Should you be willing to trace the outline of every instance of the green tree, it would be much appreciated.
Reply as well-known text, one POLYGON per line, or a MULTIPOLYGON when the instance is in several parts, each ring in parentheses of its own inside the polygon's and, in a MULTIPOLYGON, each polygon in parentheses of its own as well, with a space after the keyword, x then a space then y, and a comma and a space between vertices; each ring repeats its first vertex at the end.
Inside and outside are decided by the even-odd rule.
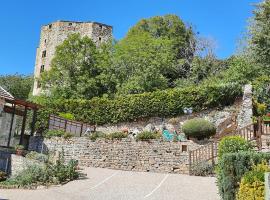
POLYGON ((43 73, 41 80, 42 88, 49 91, 50 95, 57 98, 84 98, 89 99, 93 97, 102 95, 106 90, 102 83, 103 63, 100 62, 100 58, 104 58, 106 56, 103 52, 98 50, 92 40, 87 37, 82 37, 78 34, 72 34, 60 45, 56 49, 55 56, 52 61, 51 66, 51 70, 43 73))
POLYGON ((1 86, 9 92, 16 98, 25 100, 26 99, 27 99, 31 91, 33 84, 33 76, 31 75, 22 75, 15 73, 17 74, 9 75, 4 75, 0 76, 0 86, 1 86))
POLYGON ((268 69, 268 73, 270 70, 270 0, 266 0, 259 4, 258 3, 256 10, 254 11, 254 15, 252 23, 250 27, 250 32, 251 36, 250 41, 250 47, 254 55, 255 59, 256 62, 261 63, 264 67, 268 69))
POLYGON ((185 77, 189 71, 190 67, 189 64, 193 58, 195 47, 195 42, 194 35, 191 28, 187 28, 177 15, 166 15, 164 16, 159 16, 141 20, 135 26, 131 28, 126 36, 116 44, 113 64, 112 66, 116 75, 118 92, 123 93, 139 93, 147 91, 152 91, 174 86, 173 81, 178 78, 185 77), (148 82, 154 82, 146 84, 146 80, 148 82))

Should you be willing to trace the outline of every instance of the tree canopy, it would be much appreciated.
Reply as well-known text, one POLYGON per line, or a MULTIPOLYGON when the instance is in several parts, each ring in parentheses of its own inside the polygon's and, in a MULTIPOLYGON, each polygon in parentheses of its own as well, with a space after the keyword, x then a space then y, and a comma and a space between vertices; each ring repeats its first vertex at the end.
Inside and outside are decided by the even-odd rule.
POLYGON ((1 86, 9 92, 16 98, 19 99, 23 99, 23 100, 27 99, 31 91, 33 84, 33 76, 29 75, 24 75, 15 74, 11 75, 4 75, 0 76, 0 86, 1 86))
POLYGON ((56 49, 55 56, 51 63, 51 69, 47 71, 42 74, 42 88, 50 91, 51 95, 55 97, 70 98, 91 98, 103 94, 104 90, 102 82, 102 74, 103 70, 101 60, 102 56, 102 52, 97 50, 97 48, 90 38, 86 37, 82 37, 78 34, 72 34, 60 45, 56 49))

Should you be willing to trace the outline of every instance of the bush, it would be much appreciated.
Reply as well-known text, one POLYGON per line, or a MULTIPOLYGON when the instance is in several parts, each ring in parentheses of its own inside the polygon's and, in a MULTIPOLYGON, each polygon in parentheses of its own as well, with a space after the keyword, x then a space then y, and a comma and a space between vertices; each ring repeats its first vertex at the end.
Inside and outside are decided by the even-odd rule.
POLYGON ((214 165, 213 167, 212 163, 210 163, 206 161, 205 162, 199 163, 200 164, 194 166, 192 169, 193 174, 196 176, 212 176, 214 173, 214 165))
POLYGON ((260 163, 264 160, 268 161, 270 158, 270 154, 253 152, 251 151, 252 152, 247 152, 229 153, 225 154, 218 160, 218 164, 216 172, 217 172, 217 183, 219 190, 219 192, 223 200, 232 200, 236 198, 236 196, 239 186, 241 179, 245 173, 251 170, 253 165, 256 165, 260 163))
POLYGON ((242 178, 241 181, 238 194, 237 197, 238 200, 255 200, 253 199, 260 200, 264 200, 265 187, 264 186, 264 176, 265 172, 269 172, 270 170, 269 166, 265 162, 263 163, 253 167, 252 170, 253 171, 246 172, 242 178))
POLYGON ((270 111, 270 97, 269 88, 270 76, 265 75, 258 78, 254 81, 253 82, 253 95, 256 100, 260 103, 264 103, 264 104, 268 105, 267 111, 270 111))
POLYGON ((252 150, 252 146, 250 142, 247 141, 243 138, 239 136, 229 136, 225 137, 220 141, 218 151, 218 156, 219 160, 225 153, 236 153, 240 151, 250 151, 252 150))
POLYGON ((216 128, 214 124, 204 119, 200 118, 195 118, 190 120, 189 120, 186 122, 184 124, 182 128, 183 131, 187 137, 194 137, 199 139, 208 138, 216 133, 216 128))
POLYGON ((66 132, 62 130, 49 130, 45 131, 44 137, 50 138, 53 137, 62 137, 66 139, 67 139, 73 136, 71 133, 66 132))
POLYGON ((46 109, 39 110, 45 114, 39 113, 41 117, 38 124, 43 126, 48 122, 48 118, 46 120, 46 114, 48 116, 48 110, 52 113, 64 112, 65 113, 72 113, 77 121, 83 121, 90 124, 102 124, 123 122, 128 121, 132 121, 143 118, 156 117, 176 116, 182 114, 183 114, 183 107, 193 107, 194 112, 210 108, 228 105, 234 102, 236 97, 240 96, 242 93, 242 85, 230 83, 232 84, 223 84, 209 85, 193 86, 182 88, 171 89, 147 93, 131 95, 119 96, 113 99, 104 98, 98 98, 96 97, 90 100, 60 99, 52 101, 40 101, 46 109), (41 121, 44 121, 42 125, 41 121))
POLYGON ((105 138, 106 136, 107 135, 101 132, 94 132, 89 135, 89 139, 92 141, 96 141, 96 139, 101 138, 105 138))
POLYGON ((105 136, 107 137, 105 138, 113 140, 114 139, 118 139, 127 138, 128 136, 128 134, 123 132, 113 132, 115 133, 111 133, 105 136))
POLYGON ((42 162, 47 163, 49 159, 48 156, 49 155, 47 155, 33 151, 32 151, 28 153, 25 157, 29 159, 36 160, 40 162, 42 162))
POLYGON ((36 164, 27 166, 26 168, 21 171, 16 175, 0 183, 0 186, 6 186, 27 187, 41 185, 59 184, 67 181, 71 181, 78 178, 79 175, 77 171, 76 172, 77 166, 77 161, 71 160, 68 164, 64 164, 64 163, 61 159, 56 161, 56 164, 48 163, 44 165, 40 165, 36 164))
POLYGON ((139 133, 136 137, 136 139, 137 141, 142 140, 148 140, 161 138, 161 135, 156 132, 151 132, 146 131, 139 133))
POLYGON ((63 118, 70 120, 75 120, 75 118, 73 114, 71 113, 59 113, 58 115, 63 118))

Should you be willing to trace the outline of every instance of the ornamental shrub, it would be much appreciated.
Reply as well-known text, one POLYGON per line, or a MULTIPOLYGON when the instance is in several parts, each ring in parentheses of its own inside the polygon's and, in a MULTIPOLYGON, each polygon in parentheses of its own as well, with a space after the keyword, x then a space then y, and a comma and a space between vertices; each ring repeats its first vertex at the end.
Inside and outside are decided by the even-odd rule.
POLYGON ((252 150, 252 146, 250 142, 247 141, 243 138, 239 136, 229 136, 225 137, 220 141, 218 151, 218 155, 219 159, 226 153, 236 153, 240 151, 250 151, 252 150))
POLYGON ((47 130, 44 135, 44 137, 50 138, 53 137, 64 137, 62 138, 67 139, 73 136, 71 133, 66 132, 62 130, 47 130))
POLYGON ((210 108, 228 105, 234 102, 235 98, 242 95, 242 87, 238 84, 231 83, 229 84, 217 84, 196 86, 191 86, 183 88, 178 88, 159 91, 148 93, 121 96, 111 99, 103 97, 101 98, 96 97, 89 100, 75 99, 62 99, 47 101, 38 101, 43 103, 43 109, 41 109, 39 115, 42 119, 38 120, 38 124, 42 126, 48 122, 48 113, 57 113, 61 112, 66 113, 72 113, 77 121, 82 121, 86 123, 102 125, 102 124, 132 121, 143 118, 156 117, 162 117, 175 116, 183 114, 183 107, 192 107, 195 112, 210 108))
POLYGON ((221 158, 219 158, 217 167, 216 171, 217 177, 217 183, 220 195, 223 200, 231 200, 236 199, 237 193, 241 179, 245 173, 251 170, 253 165, 256 165, 260 163, 265 160, 268 161, 270 158, 270 154, 258 152, 248 151, 247 152, 229 153, 224 154, 221 158))
POLYGON ((136 136, 136 139, 137 141, 142 140, 142 141, 144 140, 148 140, 161 138, 161 134, 160 134, 156 132, 145 131, 140 133, 136 136))
POLYGON ((187 137, 194 137, 199 139, 208 138, 211 136, 215 135, 216 131, 216 128, 214 124, 204 119, 200 118, 195 118, 185 122, 182 128, 183 131, 187 137))
POLYGON ((238 194, 237 197, 238 200, 255 200, 253 199, 260 200, 264 200, 265 187, 264 184, 264 176, 265 172, 269 172, 270 170, 270 169, 266 162, 262 162, 264 163, 258 164, 259 165, 253 167, 251 171, 245 173, 241 180, 241 181, 238 194))
POLYGON ((77 170, 78 162, 74 160, 70 160, 66 165, 63 160, 59 159, 60 160, 57 160, 55 164, 48 162, 43 165, 41 164, 34 164, 26 166, 24 169, 14 176, 0 183, 0 186, 4 187, 7 186, 13 186, 27 188, 33 186, 43 185, 58 184, 63 183, 67 181, 71 181, 76 179, 80 176, 77 170))
POLYGON ((128 134, 123 132, 113 132, 115 133, 111 133, 105 136, 107 137, 105 138, 113 140, 114 139, 118 139, 127 138, 128 136, 128 134))
POLYGON ((89 135, 89 139, 92 141, 95 141, 99 138, 105 138, 106 136, 106 134, 102 132, 97 131, 95 132, 94 132, 89 135))

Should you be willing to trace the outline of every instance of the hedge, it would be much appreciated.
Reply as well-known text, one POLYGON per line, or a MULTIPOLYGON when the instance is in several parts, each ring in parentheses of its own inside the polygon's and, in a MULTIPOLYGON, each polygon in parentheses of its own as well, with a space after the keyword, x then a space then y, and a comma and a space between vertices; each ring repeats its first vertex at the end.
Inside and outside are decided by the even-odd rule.
POLYGON ((120 96, 113 99, 103 98, 98 98, 96 97, 90 100, 73 99, 65 100, 59 99, 54 101, 50 101, 44 107, 44 111, 49 110, 54 113, 61 112, 74 114, 76 120, 91 124, 101 124, 114 123, 138 120, 143 118, 175 116, 183 114, 183 107, 192 107, 195 112, 210 108, 232 104, 235 100, 235 98, 242 95, 242 89, 241 85, 233 83, 229 84, 207 85, 192 87, 180 88, 158 91, 150 93, 145 93, 132 95, 120 96))
POLYGON ((240 200, 255 200, 253 199, 260 200, 264 200, 265 192, 265 172, 269 172, 270 170, 269 165, 265 162, 261 163, 252 167, 254 168, 250 171, 245 173, 241 180, 239 191, 237 195, 237 199, 240 200))
POLYGON ((265 153, 249 152, 240 152, 236 153, 232 153, 224 154, 221 159, 218 160, 217 173, 217 183, 219 190, 220 195, 223 200, 232 200, 236 199, 236 197, 241 179, 244 175, 247 172, 251 170, 253 165, 256 165, 260 163, 265 160, 268 161, 270 158, 270 154, 265 153))
POLYGON ((218 158, 220 158, 226 153, 236 153, 242 151, 250 151, 252 150, 252 146, 250 142, 244 139, 243 137, 239 136, 227 136, 223 138, 222 139, 219 144, 218 153, 218 158))

